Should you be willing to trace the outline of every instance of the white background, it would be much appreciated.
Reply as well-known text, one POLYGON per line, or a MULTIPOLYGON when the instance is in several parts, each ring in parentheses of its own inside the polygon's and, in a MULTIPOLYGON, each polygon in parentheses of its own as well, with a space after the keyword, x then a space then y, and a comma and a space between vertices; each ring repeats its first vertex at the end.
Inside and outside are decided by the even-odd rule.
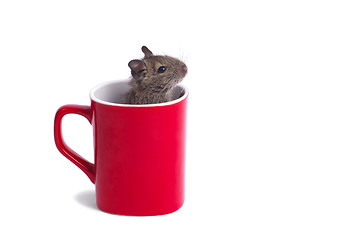
MULTIPOLYGON (((279 1, 140 1, 1 1, 0 6, 0 204, 0 239, 211 239, 362 239, 362 234, 362 18, 362 5, 360 1, 279 1), (146 44, 155 54, 168 54, 183 59, 189 67, 189 73, 183 82, 190 90, 188 118, 186 202, 180 210, 172 214, 154 217, 129 217, 106 214, 96 209, 94 197, 94 186, 83 173, 57 151, 53 139, 53 117, 59 106, 66 104, 90 104, 88 93, 92 87, 104 81, 129 78, 130 74, 127 64, 131 59, 143 57, 140 48, 146 44)), ((64 135, 68 145, 93 162, 92 129, 87 120, 79 116, 67 116, 64 120, 64 135)))

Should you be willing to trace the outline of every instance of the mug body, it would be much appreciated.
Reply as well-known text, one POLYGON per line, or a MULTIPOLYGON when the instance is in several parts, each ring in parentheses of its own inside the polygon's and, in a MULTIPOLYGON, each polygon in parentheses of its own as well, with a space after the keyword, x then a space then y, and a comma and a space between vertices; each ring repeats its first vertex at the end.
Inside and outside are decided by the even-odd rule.
POLYGON ((102 84, 93 89, 90 94, 92 114, 92 122, 94 134, 94 144, 95 154, 94 163, 95 173, 96 201, 100 210, 110 213, 124 215, 141 216, 160 215, 174 212, 182 206, 184 199, 185 140, 186 126, 186 108, 188 93, 185 88, 178 86, 173 90, 174 100, 169 102, 158 104, 136 105, 125 104, 126 93, 130 90, 127 81, 115 81, 102 84))

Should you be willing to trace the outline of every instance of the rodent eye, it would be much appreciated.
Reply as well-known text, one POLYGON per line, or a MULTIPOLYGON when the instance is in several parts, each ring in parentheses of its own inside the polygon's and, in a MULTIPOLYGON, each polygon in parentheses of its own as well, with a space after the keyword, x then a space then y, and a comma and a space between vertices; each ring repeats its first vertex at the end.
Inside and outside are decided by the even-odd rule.
POLYGON ((157 72, 160 73, 164 73, 166 71, 166 67, 164 66, 162 66, 158 68, 157 72))

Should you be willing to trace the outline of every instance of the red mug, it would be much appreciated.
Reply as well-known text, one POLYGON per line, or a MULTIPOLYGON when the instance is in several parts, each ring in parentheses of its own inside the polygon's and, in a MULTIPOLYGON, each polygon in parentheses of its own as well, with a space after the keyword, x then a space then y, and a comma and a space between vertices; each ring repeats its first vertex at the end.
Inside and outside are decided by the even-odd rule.
POLYGON ((124 104, 126 94, 130 87, 127 81, 113 81, 104 83, 96 87, 90 92, 91 106, 73 105, 66 105, 59 108, 55 116, 54 129, 55 144, 60 152, 83 171, 95 185, 97 206, 102 211, 114 214, 137 216, 147 216, 168 214, 177 210, 183 205, 184 199, 185 140, 186 128, 186 114, 188 91, 184 87, 176 86, 173 91, 174 101, 157 104, 137 105, 124 104), (62 118, 67 114, 78 114, 86 118, 93 125, 94 147, 94 164, 86 160, 66 145, 62 136, 62 118))

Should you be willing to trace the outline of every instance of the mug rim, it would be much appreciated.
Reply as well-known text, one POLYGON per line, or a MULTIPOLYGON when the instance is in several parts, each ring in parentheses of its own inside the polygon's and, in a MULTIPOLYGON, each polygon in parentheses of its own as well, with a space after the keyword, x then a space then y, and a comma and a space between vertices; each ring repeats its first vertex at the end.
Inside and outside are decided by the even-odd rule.
POLYGON ((98 103, 105 105, 123 107, 159 107, 164 106, 173 105, 182 101, 188 97, 189 93, 188 89, 183 85, 182 84, 178 84, 177 86, 182 88, 184 92, 184 94, 180 97, 174 100, 166 102, 153 104, 134 104, 116 103, 110 102, 103 100, 100 99, 95 96, 95 91, 96 91, 100 88, 106 85, 112 84, 118 82, 124 82, 129 81, 128 79, 124 79, 122 80, 114 80, 103 82, 99 84, 92 88, 89 94, 91 100, 98 103))

